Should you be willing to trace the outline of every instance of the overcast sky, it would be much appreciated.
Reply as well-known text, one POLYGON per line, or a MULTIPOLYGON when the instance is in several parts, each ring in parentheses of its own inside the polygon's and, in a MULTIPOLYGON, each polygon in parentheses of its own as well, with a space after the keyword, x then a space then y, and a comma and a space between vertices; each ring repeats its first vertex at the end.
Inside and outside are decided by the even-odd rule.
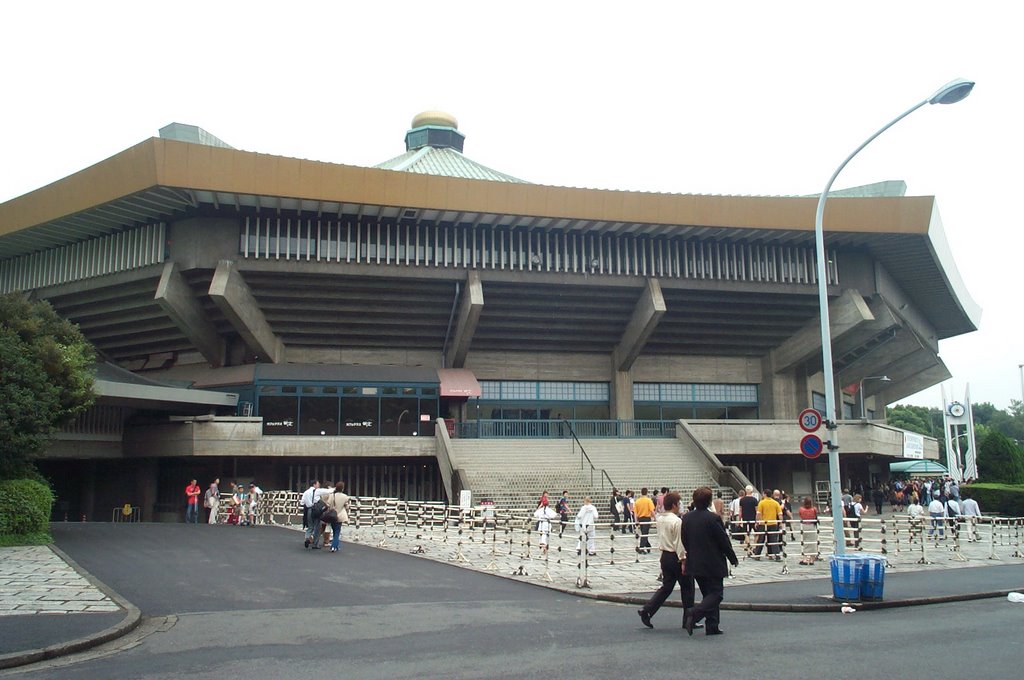
MULTIPOLYGON (((1003 407, 1022 396, 1018 364, 1024 363, 1020 281, 1024 270, 1019 199, 1024 142, 1021 70, 1024 48, 1014 3, 912 2, 647 3, 523 2, 340 3, 178 2, 35 2, 0 6, 0 51, 4 89, 0 202, 32 190, 137 144, 171 121, 198 124, 239 149, 358 165, 373 165, 404 152, 403 137, 414 114, 435 107, 455 114, 466 137, 466 156, 499 170, 536 183, 660 192, 769 195, 818 193, 840 161, 877 128, 954 77, 978 81, 972 96, 955 106, 926 106, 875 141, 839 177, 837 188, 893 179, 906 180, 909 195, 936 195, 949 243, 970 293, 984 309, 980 331, 940 343, 940 353, 953 375, 946 388, 1003 407)), ((940 407, 937 386, 903 402, 940 407)))

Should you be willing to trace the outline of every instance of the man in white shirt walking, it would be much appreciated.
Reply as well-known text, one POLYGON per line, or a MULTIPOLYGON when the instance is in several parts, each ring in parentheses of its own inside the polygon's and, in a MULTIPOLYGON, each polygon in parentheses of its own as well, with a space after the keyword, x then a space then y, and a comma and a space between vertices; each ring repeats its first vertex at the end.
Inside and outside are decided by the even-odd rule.
POLYGON ((940 499, 937 490, 933 496, 928 507, 928 511, 931 518, 931 525, 928 531, 929 538, 934 534, 936 529, 938 529, 939 538, 944 538, 944 532, 946 512, 946 508, 940 499))
POLYGON ((596 556, 596 551, 595 547, 596 523, 598 516, 598 512, 596 508, 591 502, 590 497, 585 497, 583 506, 579 510, 575 523, 575 529, 577 533, 581 537, 577 546, 577 554, 580 554, 582 549, 582 540, 585 535, 586 541, 586 548, 589 556, 596 556))
POLYGON ((962 497, 962 515, 966 518, 968 527, 968 542, 975 542, 979 540, 977 529, 977 525, 978 519, 981 515, 980 508, 976 500, 971 497, 968 492, 963 492, 962 497))
POLYGON ((305 528, 305 547, 309 547, 311 540, 313 527, 314 523, 310 519, 310 511, 319 496, 316 492, 320 489, 320 484, 319 480, 313 480, 311 485, 302 495, 300 500, 303 510, 303 524, 305 528))
POLYGON ((638 612, 643 625, 653 629, 651 618, 660 608, 675 588, 676 584, 680 583, 680 593, 685 608, 685 593, 682 587, 683 571, 686 555, 682 542, 681 528, 682 522, 679 517, 680 497, 675 491, 665 494, 663 503, 665 512, 657 518, 657 530, 661 552, 660 563, 663 577, 661 587, 638 612))

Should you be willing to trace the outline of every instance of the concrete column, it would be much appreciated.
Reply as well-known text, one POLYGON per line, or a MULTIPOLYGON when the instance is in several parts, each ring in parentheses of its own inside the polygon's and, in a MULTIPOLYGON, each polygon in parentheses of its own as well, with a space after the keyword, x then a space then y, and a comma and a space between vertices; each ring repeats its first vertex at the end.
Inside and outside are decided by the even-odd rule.
POLYGON ((225 350, 224 344, 214 325, 209 319, 173 261, 167 261, 164 266, 154 299, 177 327, 197 349, 212 367, 222 367, 225 350))
POLYGON ((762 379, 758 391, 759 418, 764 419, 780 419, 795 418, 801 409, 806 406, 806 388, 802 392, 794 370, 779 372, 772 371, 770 357, 766 355, 762 359, 762 379))
POLYGON ((284 344, 274 333, 247 284, 233 262, 221 259, 216 269, 209 290, 209 295, 255 355, 264 360, 278 364, 284 360, 284 344))
POLYGON ((467 355, 475 333, 484 304, 483 291, 479 273, 471 270, 467 275, 466 286, 462 293, 455 330, 445 358, 447 366, 453 368, 464 368, 467 355))
POLYGON ((158 469, 157 459, 148 458, 135 461, 137 468, 135 478, 135 489, 134 496, 142 510, 142 521, 147 522, 154 521, 154 510, 157 499, 158 469))
POLYGON ((634 309, 632 316, 623 333, 619 343, 614 350, 614 371, 630 371, 647 341, 656 328, 660 320, 667 310, 658 279, 648 279, 647 284, 634 309))
POLYGON ((192 217, 171 222, 168 228, 168 256, 186 269, 214 269, 220 260, 236 257, 239 251, 240 218, 192 217))
POLYGON ((95 521, 96 476, 96 460, 92 459, 85 461, 83 466, 81 480, 81 506, 80 511, 82 517, 71 519, 84 519, 87 521, 95 521))
POLYGON ((634 418, 633 384, 633 376, 632 371, 622 371, 616 370, 614 356, 611 374, 611 418, 617 420, 630 420, 634 418))
MULTIPOLYGON (((792 336, 771 351, 772 368, 775 373, 794 368, 817 357, 820 366, 821 340, 820 321, 816 318, 804 326, 792 336)), ((829 305, 831 336, 833 343, 839 338, 863 324, 874 320, 874 316, 861 295, 856 290, 846 290, 840 297, 832 301, 829 305)))

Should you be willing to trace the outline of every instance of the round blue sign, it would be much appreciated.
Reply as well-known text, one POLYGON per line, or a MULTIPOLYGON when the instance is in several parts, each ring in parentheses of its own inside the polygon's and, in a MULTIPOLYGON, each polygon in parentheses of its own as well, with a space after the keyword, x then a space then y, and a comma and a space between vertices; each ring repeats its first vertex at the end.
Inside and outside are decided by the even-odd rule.
POLYGON ((822 452, 824 445, 822 440, 817 435, 809 434, 802 438, 800 444, 801 453, 808 459, 816 459, 822 452))

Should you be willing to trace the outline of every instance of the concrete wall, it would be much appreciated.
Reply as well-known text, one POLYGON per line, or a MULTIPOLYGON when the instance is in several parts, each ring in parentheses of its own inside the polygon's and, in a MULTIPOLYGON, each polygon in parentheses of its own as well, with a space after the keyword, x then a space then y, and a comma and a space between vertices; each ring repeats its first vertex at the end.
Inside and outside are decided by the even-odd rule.
POLYGON ((279 457, 283 456, 352 457, 397 457, 401 456, 434 457, 436 452, 434 437, 336 437, 262 436, 262 421, 258 418, 220 418, 215 421, 197 421, 157 424, 131 428, 125 434, 125 456, 133 457, 226 456, 279 457))
MULTIPOLYGON (((708 449, 717 455, 779 455, 791 456, 799 453, 799 441, 805 434, 794 420, 728 421, 689 421, 690 426, 708 449)), ((898 458, 902 457, 904 431, 878 423, 857 421, 841 421, 837 438, 840 448, 840 454, 870 454, 898 458)), ((938 460, 938 440, 925 437, 925 459, 938 460)), ((825 431, 821 430, 818 434, 825 439, 825 431)))
POLYGON ((168 259, 175 261, 181 270, 200 269, 215 269, 219 260, 224 259, 233 260, 238 259, 239 245, 239 221, 235 219, 200 217, 170 222, 168 229, 168 259))
POLYGON ((285 363, 340 364, 418 366, 441 367, 442 357, 439 347, 437 352, 421 350, 408 350, 399 348, 387 349, 373 349, 338 347, 308 347, 285 346, 285 363))

